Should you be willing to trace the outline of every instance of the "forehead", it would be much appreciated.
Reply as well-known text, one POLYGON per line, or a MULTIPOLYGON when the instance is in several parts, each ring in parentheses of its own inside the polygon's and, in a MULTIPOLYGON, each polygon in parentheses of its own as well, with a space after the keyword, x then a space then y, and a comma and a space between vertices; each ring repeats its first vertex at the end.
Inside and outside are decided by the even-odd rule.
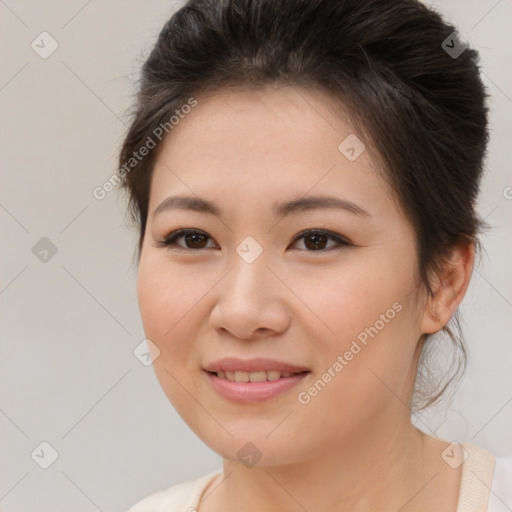
POLYGON ((390 197, 390 192, 381 177, 370 147, 355 130, 341 105, 321 90, 286 86, 268 86, 260 89, 234 88, 224 89, 195 97, 197 104, 189 113, 183 116, 164 140, 154 168, 150 198, 150 208, 154 208, 170 193, 193 193, 202 197, 215 195, 227 200, 240 201, 256 195, 261 198, 304 195, 310 193, 337 193, 352 200, 368 198, 374 209, 384 208, 390 197), (353 152, 346 152, 348 146, 352 146, 353 152))

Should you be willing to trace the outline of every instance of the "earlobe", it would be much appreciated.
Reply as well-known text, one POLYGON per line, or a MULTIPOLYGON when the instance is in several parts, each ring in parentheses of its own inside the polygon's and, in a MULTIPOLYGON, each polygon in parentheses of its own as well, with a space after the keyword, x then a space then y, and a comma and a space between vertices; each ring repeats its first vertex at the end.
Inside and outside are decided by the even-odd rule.
POLYGON ((447 324, 466 293, 470 280, 473 268, 475 251, 475 247, 473 243, 469 244, 454 246, 449 257, 444 264, 441 271, 436 275, 431 286, 433 292, 428 298, 423 315, 421 330, 422 333, 434 333, 439 331, 447 324))

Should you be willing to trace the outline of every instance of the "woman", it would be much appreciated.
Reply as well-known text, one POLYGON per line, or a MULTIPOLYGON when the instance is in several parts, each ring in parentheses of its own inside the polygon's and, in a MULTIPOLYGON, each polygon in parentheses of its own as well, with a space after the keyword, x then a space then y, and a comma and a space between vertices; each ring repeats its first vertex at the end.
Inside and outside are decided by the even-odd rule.
MULTIPOLYGON (((406 511, 497 511, 510 497, 511 465, 478 446, 441 440, 413 426, 410 411, 431 405, 443 392, 425 389, 423 352, 433 334, 443 330, 463 352, 456 313, 468 287, 482 225, 475 208, 488 137, 486 95, 478 71, 478 54, 436 13, 417 1, 239 0, 190 0, 168 20, 144 66, 134 118, 121 150, 119 174, 129 195, 131 213, 139 226, 138 283, 139 306, 155 372, 169 400, 194 432, 223 458, 223 468, 194 481, 183 482, 141 500, 129 512, 158 511, 406 511)), ((452 367, 452 379, 462 367, 452 367)))

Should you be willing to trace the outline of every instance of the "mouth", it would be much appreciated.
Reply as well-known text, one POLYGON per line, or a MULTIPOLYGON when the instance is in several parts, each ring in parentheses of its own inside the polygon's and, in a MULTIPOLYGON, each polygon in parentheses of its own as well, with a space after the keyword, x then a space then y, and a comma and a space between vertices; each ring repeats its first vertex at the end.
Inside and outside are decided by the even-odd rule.
POLYGON ((213 390, 223 399, 240 404, 250 404, 259 403, 271 399, 282 398, 285 393, 295 387, 312 372, 305 367, 266 358, 241 359, 234 357, 227 357, 207 365, 203 369, 213 390))
POLYGON ((236 370, 232 371, 204 371, 213 391, 221 398, 235 404, 258 404, 267 401, 286 398, 286 393, 297 387, 312 372, 308 371, 302 371, 296 372, 273 370, 262 370, 249 372, 236 370))
POLYGON ((295 376, 309 373, 309 371, 294 372, 274 370, 265 370, 248 372, 240 370, 233 371, 223 371, 211 372, 207 371, 208 374, 214 375, 218 378, 232 382, 245 383, 257 383, 269 381, 270 382, 282 379, 286 379, 295 376))

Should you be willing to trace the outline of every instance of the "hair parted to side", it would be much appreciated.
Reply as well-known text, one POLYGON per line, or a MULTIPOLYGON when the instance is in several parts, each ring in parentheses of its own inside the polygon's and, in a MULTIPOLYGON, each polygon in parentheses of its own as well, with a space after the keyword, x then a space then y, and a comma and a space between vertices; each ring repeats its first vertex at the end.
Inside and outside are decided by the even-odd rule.
MULTIPOLYGON (((476 204, 488 139, 486 93, 479 74, 478 53, 469 46, 455 59, 442 48, 442 44, 456 29, 437 13, 416 0, 396 0, 392 2, 372 0, 189 0, 167 21, 143 67, 131 125, 121 148, 119 162, 122 167, 156 130, 193 97, 205 91, 213 91, 231 86, 260 87, 271 84, 323 89, 344 107, 362 139, 377 152, 386 180, 395 194, 398 203, 416 231, 419 275, 430 294, 430 277, 440 269, 451 248, 459 244, 473 244, 480 250, 478 235, 487 225, 477 217, 476 204)), ((450 383, 463 375, 466 364, 466 354, 457 311, 451 321, 453 328, 442 329, 453 341, 456 355, 450 364, 452 373, 433 385, 429 366, 424 364, 425 342, 430 336, 425 334, 416 383, 414 409, 420 410, 435 402, 450 383)), ((129 197, 128 211, 140 234, 136 257, 139 261, 147 222, 151 174, 163 137, 143 160, 121 177, 121 185, 129 197)))

